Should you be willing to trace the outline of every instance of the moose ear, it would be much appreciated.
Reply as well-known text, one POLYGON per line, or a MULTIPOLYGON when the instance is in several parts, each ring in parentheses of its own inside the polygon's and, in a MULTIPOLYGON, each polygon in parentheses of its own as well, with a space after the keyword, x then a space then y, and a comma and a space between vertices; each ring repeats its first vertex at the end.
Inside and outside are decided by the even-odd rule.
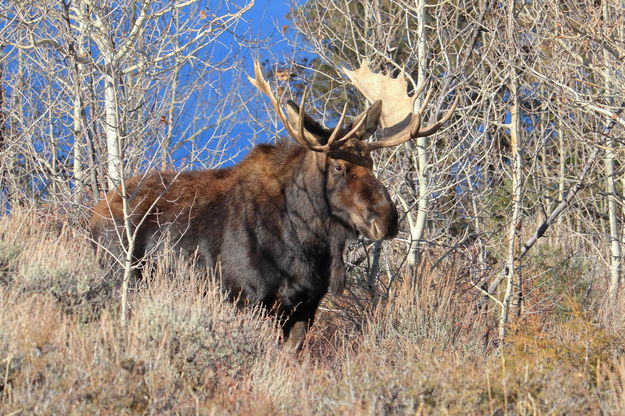
MULTIPOLYGON (((319 123, 304 113, 304 133, 309 142, 321 144, 324 144, 328 134, 327 130, 319 123)), ((299 128, 298 124, 300 113, 300 109, 298 105, 289 99, 286 106, 288 122, 293 130, 299 134, 299 128)))
POLYGON ((378 100, 375 102, 371 106, 356 117, 354 119, 351 124, 351 126, 356 126, 364 117, 365 120, 360 127, 356 133, 357 137, 361 140, 365 140, 369 138, 378 128, 381 115, 382 107, 382 100, 378 100))

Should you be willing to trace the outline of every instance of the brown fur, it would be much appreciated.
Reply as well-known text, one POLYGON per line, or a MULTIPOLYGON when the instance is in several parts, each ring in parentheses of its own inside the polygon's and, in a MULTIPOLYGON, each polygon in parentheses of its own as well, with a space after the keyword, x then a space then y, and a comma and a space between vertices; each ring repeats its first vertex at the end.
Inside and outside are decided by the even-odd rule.
MULTIPOLYGON (((178 251, 197 259, 199 264, 209 268, 221 265, 223 289, 242 304, 260 304, 282 318, 285 338, 293 331, 293 338, 288 341, 296 347, 313 321, 318 304, 329 288, 336 292, 341 291, 345 283, 344 246, 360 232, 372 238, 393 238, 397 232, 397 211, 386 190, 372 174, 373 163, 365 147, 356 139, 351 139, 344 146, 327 154, 313 151, 291 142, 257 145, 243 161, 230 168, 176 173, 154 172, 144 177, 131 179, 126 182, 131 227, 137 230, 133 254, 136 262, 142 262, 145 256, 162 250, 162 241, 166 235, 178 251)), ((125 233, 120 232, 124 222, 123 200, 119 190, 110 191, 95 208, 91 221, 92 238, 114 255, 121 256, 125 233)), ((308 119, 306 128, 327 138, 331 133, 308 119)), ((376 118, 367 124, 359 139, 365 138, 377 123, 376 118)))

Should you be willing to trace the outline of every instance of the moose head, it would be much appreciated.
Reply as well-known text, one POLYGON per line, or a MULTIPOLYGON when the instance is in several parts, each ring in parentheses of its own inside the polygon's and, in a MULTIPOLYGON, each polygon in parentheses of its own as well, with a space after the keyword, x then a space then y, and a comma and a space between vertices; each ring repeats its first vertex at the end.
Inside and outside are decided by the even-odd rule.
POLYGON ((398 214, 387 190, 373 174, 373 161, 370 154, 373 150, 396 146, 420 136, 428 136, 436 132, 451 117, 458 103, 458 96, 441 119, 425 127, 421 126, 421 115, 431 99, 431 89, 418 111, 414 112, 415 101, 423 87, 410 97, 407 92, 407 82, 403 76, 394 78, 387 74, 373 73, 366 60, 358 70, 343 70, 353 84, 365 97, 372 104, 344 127, 348 107, 346 103, 335 129, 328 129, 307 115, 303 109, 309 88, 303 90, 300 106, 289 100, 286 105, 287 116, 283 112, 278 99, 273 93, 257 61, 254 66, 255 78, 249 77, 250 82, 267 96, 290 137, 301 145, 317 155, 318 169, 324 173, 326 197, 331 213, 353 229, 374 240, 394 238, 398 230, 398 214), (367 141, 378 129, 379 125, 389 133, 379 141, 367 141))

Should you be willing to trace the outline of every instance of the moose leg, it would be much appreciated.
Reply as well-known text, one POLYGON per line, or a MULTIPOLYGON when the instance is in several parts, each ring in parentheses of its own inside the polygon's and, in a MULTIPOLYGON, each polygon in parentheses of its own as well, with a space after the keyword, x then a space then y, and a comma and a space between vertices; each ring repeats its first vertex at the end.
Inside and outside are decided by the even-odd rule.
POLYGON ((285 343, 285 348, 293 352, 301 350, 307 332, 314 322, 316 310, 319 302, 315 302, 312 304, 300 306, 299 310, 294 311, 284 324, 283 328, 283 332, 285 343))
POLYGON ((285 348, 292 352, 296 352, 300 350, 303 344, 307 331, 309 327, 309 322, 305 321, 296 321, 290 328, 288 335, 286 335, 285 348))

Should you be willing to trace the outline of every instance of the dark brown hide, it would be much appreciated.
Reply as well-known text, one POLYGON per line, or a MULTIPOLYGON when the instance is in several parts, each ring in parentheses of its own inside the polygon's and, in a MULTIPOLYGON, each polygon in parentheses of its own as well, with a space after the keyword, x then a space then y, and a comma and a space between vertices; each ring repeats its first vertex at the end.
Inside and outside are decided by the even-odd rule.
MULTIPOLYGON (((397 211, 386 190, 373 175, 371 158, 360 140, 352 139, 339 149, 329 153, 316 152, 291 142, 257 145, 243 161, 231 168, 178 173, 153 173, 144 178, 133 178, 126 182, 133 224, 140 224, 135 244, 134 257, 138 262, 147 254, 157 251, 165 233, 180 252, 197 258, 202 266, 214 267, 219 260, 223 286, 233 298, 243 303, 260 304, 282 317, 285 338, 293 330, 293 343, 298 344, 313 320, 319 303, 330 287, 335 292, 342 291, 345 282, 344 247, 347 240, 355 238, 359 232, 376 239, 395 237, 397 230, 397 211)), ((123 225, 122 199, 118 191, 112 191, 96 207, 91 220, 93 238, 113 253, 119 253, 120 241, 113 227, 123 225)), ((307 132, 326 134, 322 127, 307 119, 307 132)))

